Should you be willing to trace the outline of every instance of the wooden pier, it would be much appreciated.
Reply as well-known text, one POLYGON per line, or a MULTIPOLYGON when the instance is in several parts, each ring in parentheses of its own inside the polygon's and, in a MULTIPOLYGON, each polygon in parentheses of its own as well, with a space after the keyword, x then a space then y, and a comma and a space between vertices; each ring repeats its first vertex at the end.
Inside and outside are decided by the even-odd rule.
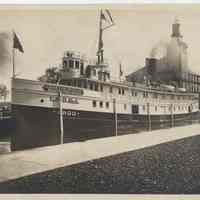
POLYGON ((81 142, 77 142, 65 144, 20 151, 13 152, 0 156, 0 183, 8 180, 15 179, 25 176, 34 174, 74 164, 85 162, 90 160, 97 159, 140 149, 153 146, 159 144, 165 143, 193 136, 200 135, 200 124, 195 124, 187 126, 159 130, 137 134, 132 134, 128 135, 105 138, 98 139, 81 142))

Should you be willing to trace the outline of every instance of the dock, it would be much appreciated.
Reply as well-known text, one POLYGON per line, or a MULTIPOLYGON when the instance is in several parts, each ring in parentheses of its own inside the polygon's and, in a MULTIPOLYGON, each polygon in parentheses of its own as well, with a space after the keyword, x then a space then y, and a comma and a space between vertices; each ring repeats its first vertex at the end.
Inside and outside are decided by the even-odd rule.
POLYGON ((11 180, 26 176, 35 174, 62 167, 69 166, 75 164, 81 163, 92 160, 102 158, 127 152, 141 149, 154 146, 160 144, 185 138, 200 135, 200 124, 194 124, 186 126, 167 129, 157 130, 151 132, 147 132, 136 134, 132 134, 121 136, 112 137, 90 140, 82 142, 77 142, 65 144, 32 149, 28 150, 20 151, 13 152, 6 154, 0 156, 0 182, 11 180))

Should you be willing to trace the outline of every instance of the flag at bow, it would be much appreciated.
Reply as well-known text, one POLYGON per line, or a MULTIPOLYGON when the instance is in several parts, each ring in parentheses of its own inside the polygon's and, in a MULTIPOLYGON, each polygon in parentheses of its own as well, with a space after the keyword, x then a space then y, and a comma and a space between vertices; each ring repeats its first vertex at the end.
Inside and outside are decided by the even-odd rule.
POLYGON ((16 34, 17 33, 13 32, 14 37, 13 38, 13 48, 17 49, 21 52, 24 53, 24 51, 19 39, 16 34))

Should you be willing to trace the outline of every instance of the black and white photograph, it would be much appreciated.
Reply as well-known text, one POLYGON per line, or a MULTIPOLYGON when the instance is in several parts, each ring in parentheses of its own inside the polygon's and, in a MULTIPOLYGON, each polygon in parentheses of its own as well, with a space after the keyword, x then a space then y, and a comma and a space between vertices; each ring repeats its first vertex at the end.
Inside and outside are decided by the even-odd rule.
POLYGON ((200 4, 115 4, 100 5, 36 5, 0 6, 0 194, 118 194, 162 195, 200 194, 200 4))

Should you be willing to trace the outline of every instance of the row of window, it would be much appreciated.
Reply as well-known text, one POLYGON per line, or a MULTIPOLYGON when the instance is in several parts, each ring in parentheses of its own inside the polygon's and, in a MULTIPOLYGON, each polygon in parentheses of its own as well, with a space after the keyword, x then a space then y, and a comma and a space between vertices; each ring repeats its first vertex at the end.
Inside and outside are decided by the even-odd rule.
MULTIPOLYGON (((173 110, 176 111, 176 110, 181 111, 181 110, 184 111, 182 110, 187 110, 190 108, 187 106, 173 106, 173 110)), ((171 106, 159 106, 162 108, 165 110, 168 108, 168 111, 172 112, 171 111, 171 106)), ((146 107, 148 106, 143 105, 142 107, 143 111, 146 111, 146 107)), ((157 113, 158 107, 158 106, 156 106, 155 105, 154 109, 157 113)))
MULTIPOLYGON (((104 102, 103 101, 99 101, 99 106, 101 108, 103 108, 104 106, 104 102)), ((98 103, 96 100, 93 100, 92 105, 93 103, 93 107, 97 107, 97 103, 98 103)), ((107 108, 109 108, 109 102, 105 102, 105 107, 107 108)))
MULTIPOLYGON (((105 107, 107 108, 108 109, 110 105, 109 102, 105 102, 101 101, 97 102, 96 100, 93 100, 92 104, 94 108, 98 106, 101 108, 103 108, 105 103, 105 107), (97 105, 98 104, 100 105, 97 105)), ((124 104, 124 110, 128 109, 127 108, 127 104, 124 104)))
MULTIPOLYGON (((187 96, 180 96, 173 95, 171 93, 170 98, 171 99, 173 99, 171 100, 175 99, 175 96, 177 97, 177 100, 181 100, 181 99, 185 100, 186 99, 190 99, 193 97, 187 96)), ((143 93, 143 97, 146 98, 150 97, 149 96, 148 92, 144 91, 143 93)), ((158 95, 157 93, 152 93, 152 97, 156 99, 158 98, 158 95)), ((162 100, 163 99, 167 99, 165 98, 169 96, 170 95, 160 94, 159 95, 161 95, 162 100)), ((139 94, 136 92, 132 91, 132 96, 136 96, 139 94)))
MULTIPOLYGON (((186 99, 190 99, 193 97, 187 96, 183 96, 185 95, 181 96, 177 96, 177 100, 184 99, 182 100, 186 99)), ((149 93, 145 91, 143 93, 143 97, 146 98, 148 98, 149 97, 149 93)), ((138 96, 138 92, 133 90, 132 91, 132 96, 138 96)), ((158 98, 158 94, 156 93, 152 93, 152 97, 156 99, 158 98)), ((162 99, 164 99, 168 96, 170 95, 167 95, 167 96, 164 94, 160 94, 162 99)), ((171 100, 175 99, 175 95, 171 94, 170 97, 170 99, 173 99, 171 100)))
MULTIPOLYGON (((94 100, 92 103, 94 108, 96 108, 98 105, 101 109, 102 108, 105 106, 105 108, 107 108, 108 109, 110 105, 109 102, 105 102, 101 101, 98 102, 94 100)), ((190 109, 193 107, 188 106, 173 106, 173 111, 182 111, 186 110, 186 112, 189 108, 190 107, 190 109)), ((171 106, 159 106, 166 111, 167 107, 169 109, 167 110, 171 112, 171 106)), ((145 105, 142 106, 143 111, 147 111, 147 106, 145 105)), ((156 113, 158 110, 158 106, 155 106, 154 109, 156 113)), ((127 108, 127 104, 124 104, 124 110, 128 109, 127 108)))
MULTIPOLYGON (((90 90, 99 91, 103 92, 104 87, 102 86, 104 85, 94 82, 88 82, 90 83, 84 82, 82 84, 80 80, 74 80, 74 82, 69 84, 69 85, 81 87, 86 88, 88 88, 88 85, 90 90)), ((181 95, 183 96, 178 96, 171 94, 170 93, 170 99, 175 99, 175 96, 177 100, 181 100, 181 99, 185 100, 188 99, 192 99, 192 97, 191 96, 187 96, 181 95)), ((153 93, 151 93, 153 98, 157 99, 160 94, 162 99, 166 99, 166 97, 169 97, 169 95, 153 93)), ((125 89, 123 88, 118 88, 118 94, 121 95, 125 95, 125 89)), ((149 96, 149 92, 145 91, 143 93, 143 97, 146 98, 150 97, 149 96)), ((133 90, 132 91, 132 96, 136 97, 137 95, 138 97, 138 92, 133 90)), ((109 92, 112 93, 113 93, 113 89, 112 85, 109 89, 109 92)))
POLYGON ((68 68, 74 68, 74 64, 75 64, 75 68, 78 69, 81 67, 83 68, 84 64, 82 62, 81 64, 79 60, 70 60, 66 61, 63 61, 64 68, 70 67, 68 68))

